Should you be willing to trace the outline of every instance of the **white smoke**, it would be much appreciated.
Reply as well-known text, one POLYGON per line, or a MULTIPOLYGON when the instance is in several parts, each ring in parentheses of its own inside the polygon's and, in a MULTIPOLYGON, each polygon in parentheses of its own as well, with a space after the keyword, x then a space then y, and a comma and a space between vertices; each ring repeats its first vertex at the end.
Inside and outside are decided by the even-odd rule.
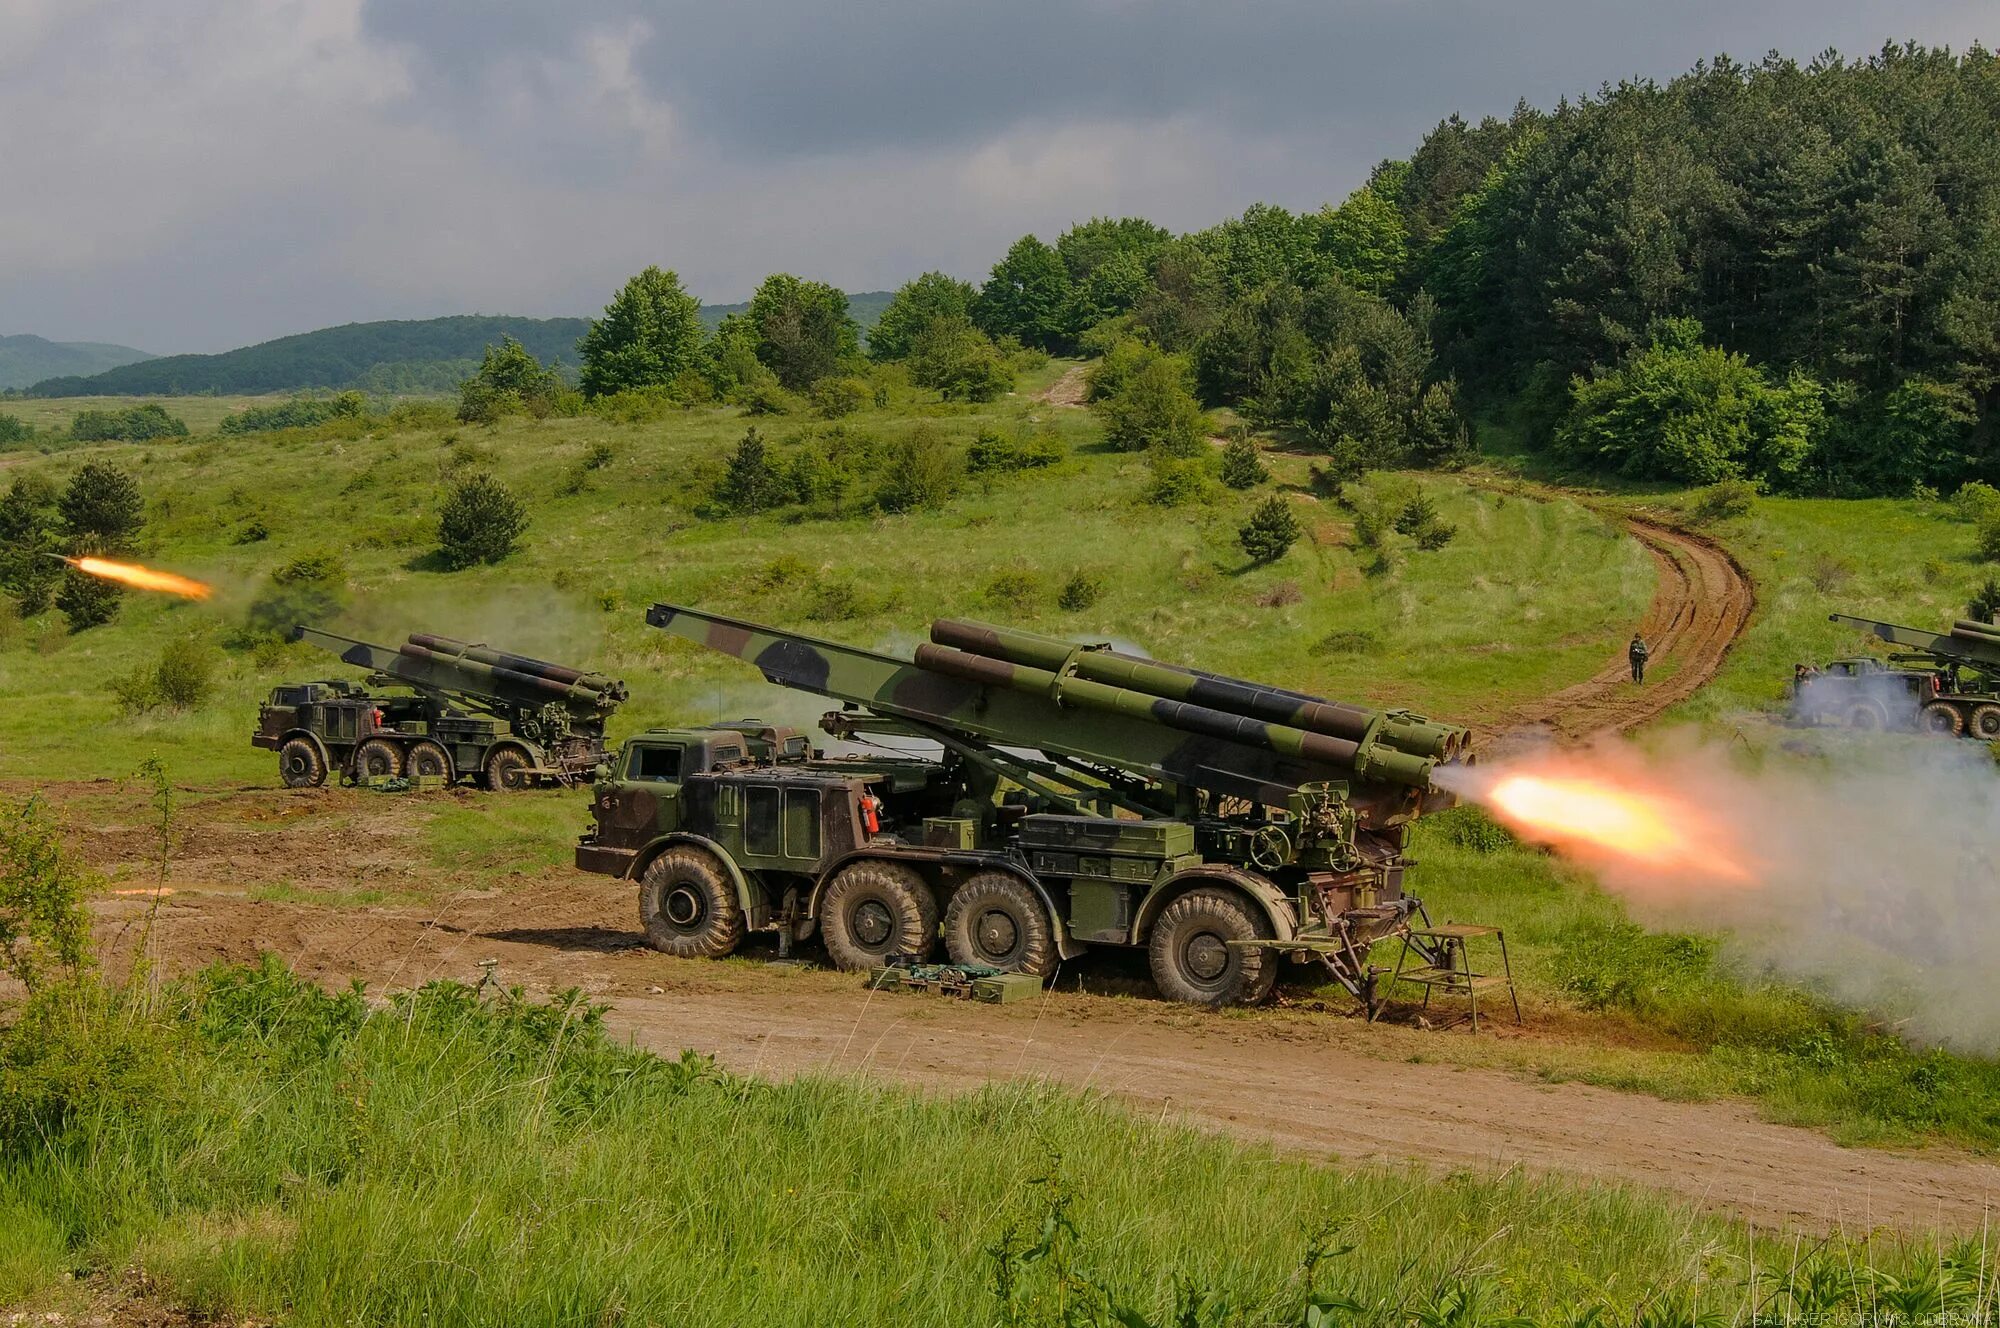
POLYGON ((1589 780, 1644 797, 1665 810, 1677 844, 1653 859, 1564 842, 1559 850, 1585 864, 1646 923, 1726 931, 1738 956, 1887 1021, 1908 1039, 1983 1053, 2000 1052, 2000 983, 1992 978, 2000 951, 2000 775, 1983 745, 1943 740, 1815 733, 1763 754, 1682 733, 1645 749, 1619 742, 1584 751, 1529 754, 1447 775, 1463 797, 1484 803, 1509 775, 1527 773, 1589 780))

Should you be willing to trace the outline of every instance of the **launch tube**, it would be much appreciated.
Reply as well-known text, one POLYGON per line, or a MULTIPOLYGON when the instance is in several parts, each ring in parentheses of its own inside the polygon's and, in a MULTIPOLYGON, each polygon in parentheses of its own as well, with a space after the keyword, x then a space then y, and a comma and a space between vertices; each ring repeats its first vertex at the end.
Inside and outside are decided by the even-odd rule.
POLYGON ((1428 786, 1433 762, 1374 743, 1365 748, 1351 740, 1274 723, 1078 676, 1062 676, 1052 671, 932 644, 918 646, 914 658, 918 666, 964 680, 1060 698, 1063 703, 1120 714, 1180 731, 1263 749, 1309 761, 1353 770, 1359 775, 1417 787, 1428 786))

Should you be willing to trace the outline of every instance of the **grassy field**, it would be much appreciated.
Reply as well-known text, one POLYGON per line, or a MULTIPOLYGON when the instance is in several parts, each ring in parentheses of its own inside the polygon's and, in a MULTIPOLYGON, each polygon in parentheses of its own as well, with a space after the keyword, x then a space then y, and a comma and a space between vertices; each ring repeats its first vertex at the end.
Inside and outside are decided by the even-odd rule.
MULTIPOLYGON (((40 432, 56 434, 66 440, 73 417, 85 410, 125 411, 149 399, 118 396, 93 397, 0 399, 0 413, 15 417, 40 432)), ((225 416, 255 405, 269 405, 288 399, 283 396, 213 395, 160 398, 156 401, 172 416, 185 422, 193 434, 213 432, 225 416)), ((0 451, 0 461, 7 455, 0 451)))
POLYGON ((941 1099, 845 1080, 766 1084, 607 1045, 588 1009, 567 1001, 545 1007, 441 984, 372 1012, 355 994, 328 995, 272 966, 219 971, 151 993, 57 994, 40 1002, 0 1052, 0 1306, 67 1309, 120 1286, 221 1318, 280 1316, 286 1324, 891 1324, 1138 1325, 1478 1323, 1524 1313, 1534 1322, 1785 1322, 1929 1310, 1986 1323, 1995 1311, 1994 1249, 1752 1231, 1629 1191, 1546 1181, 1324 1168, 1133 1118, 1100 1101, 1020 1085, 941 1099))
MULTIPOLYGON (((418 628, 486 640, 619 673, 634 689, 613 736, 648 724, 751 714, 810 725, 824 704, 763 687, 745 667, 646 629, 641 611, 656 598, 693 603, 863 644, 906 649, 935 615, 978 615, 1085 638, 1117 638, 1169 658, 1342 697, 1476 721, 1588 675, 1619 646, 1652 589, 1649 559, 1605 517, 1570 499, 1494 492, 1487 477, 1374 475, 1349 496, 1392 505, 1421 484, 1460 533, 1438 553, 1393 541, 1387 558, 1355 545, 1352 508, 1310 494, 1307 459, 1273 454, 1274 486, 1290 494, 1308 536, 1275 566, 1247 567, 1233 533, 1260 495, 1219 491, 1205 504, 1167 509, 1146 502, 1146 465, 1102 447, 1090 415, 1033 399, 1065 367, 1055 363, 992 407, 943 407, 903 397, 839 427, 895 439, 924 424, 960 448, 981 430, 1058 433, 1070 456, 1053 470, 971 481, 939 511, 711 518, 702 511, 729 449, 752 423, 786 456, 835 427, 805 414, 754 420, 714 407, 632 424, 602 419, 513 420, 491 430, 435 420, 83 450, 30 460, 59 479, 89 456, 130 465, 150 496, 146 559, 215 581, 219 594, 205 605, 132 596, 115 624, 71 637, 55 619, 0 624, 0 777, 26 781, 122 778, 157 751, 182 782, 213 793, 274 783, 270 757, 245 741, 258 698, 275 682, 338 671, 310 649, 223 651, 216 698, 194 712, 122 715, 107 686, 182 633, 226 643, 274 568, 307 553, 336 552, 346 564, 350 632, 385 640, 418 628), (535 519, 521 550, 498 567, 443 573, 431 555, 438 491, 453 474, 490 468, 527 498, 535 519), (1056 589, 1076 571, 1102 579, 1104 598, 1086 612, 1062 611, 1056 589)), ((1732 968, 1716 938, 1642 933, 1586 876, 1541 853, 1465 840, 1449 823, 1419 834, 1415 886, 1437 913, 1507 926, 1531 1006, 1571 1037, 1522 1049, 1440 1048, 1437 1053, 1676 1096, 1748 1094, 1779 1118, 1829 1126, 1853 1141, 1951 1140, 2000 1146, 2000 1071, 1990 1062, 1917 1052, 1796 988, 1732 968)), ((1758 577, 1760 610, 1722 680, 1682 710, 1724 728, 1777 697, 1792 660, 1852 648, 1823 618, 1834 607, 1923 623, 1946 618, 1983 573, 1969 559, 1970 533, 1939 503, 1760 501, 1711 528, 1758 577)), ((496 880, 562 863, 583 811, 574 797, 510 801, 501 817, 481 797, 425 815, 415 843, 432 880, 496 880)), ((356 879, 334 903, 365 905, 426 896, 426 881, 356 879)), ((144 791, 102 784, 67 795, 76 813, 119 815, 144 791)), ((1601 494, 1602 503, 1685 509, 1686 494, 1601 494)))
POLYGON ((803 416, 748 421, 731 409, 700 409, 642 425, 575 418, 381 432, 329 431, 81 449, 32 462, 59 480, 87 457, 119 461, 141 476, 150 502, 145 558, 218 585, 206 605, 131 598, 116 624, 71 637, 56 618, 6 627, 0 650, 0 776, 122 775, 153 749, 172 749, 180 777, 198 782, 267 780, 271 759, 243 741, 258 698, 276 681, 327 673, 331 661, 314 651, 228 657, 215 703, 193 714, 124 720, 105 687, 183 632, 225 640, 272 571, 304 553, 335 552, 346 562, 353 634, 395 639, 412 630, 441 631, 600 668, 626 678, 635 694, 620 727, 786 708, 805 719, 824 707, 765 688, 744 666, 667 638, 642 623, 646 604, 684 601, 868 645, 908 647, 936 615, 986 616, 1051 632, 1132 642, 1158 655, 1367 703, 1413 705, 1442 716, 1473 720, 1590 674, 1649 598, 1652 570, 1643 552, 1583 508, 1479 492, 1449 478, 1379 475, 1363 487, 1391 501, 1422 484, 1460 535, 1438 553, 1399 547, 1386 562, 1352 545, 1351 514, 1302 492, 1307 462, 1275 455, 1276 484, 1290 488, 1308 536, 1280 563, 1250 567, 1234 533, 1265 490, 1168 510, 1145 501, 1149 473, 1142 459, 1105 450, 1087 412, 1046 407, 1023 395, 974 409, 898 404, 841 421, 845 429, 894 438, 925 422, 958 448, 980 431, 1054 430, 1072 453, 1054 470, 978 480, 938 511, 802 521, 796 512, 715 520, 697 515, 733 444, 753 422, 784 454, 831 427, 803 416), (534 522, 520 551, 499 566, 447 574, 431 559, 440 484, 466 470, 493 470, 529 503, 534 522), (1104 598, 1085 613, 1059 610, 1056 592, 1077 571, 1101 579, 1104 598), (607 464, 583 465, 600 446, 612 452, 607 464))

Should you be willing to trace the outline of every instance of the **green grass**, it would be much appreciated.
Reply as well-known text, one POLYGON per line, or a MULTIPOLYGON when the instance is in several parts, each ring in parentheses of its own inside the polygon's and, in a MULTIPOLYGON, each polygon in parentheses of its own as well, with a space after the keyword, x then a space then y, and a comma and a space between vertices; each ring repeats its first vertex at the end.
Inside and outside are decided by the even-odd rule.
POLYGON ((143 1272, 155 1299, 219 1317, 276 1317, 286 1324, 973 1324, 1142 1323, 1303 1323, 1306 1298, 1352 1302, 1323 1323, 1427 1323, 1459 1296, 1548 1323, 1598 1305, 1615 1321, 1688 1322, 1691 1313, 1853 1311, 1882 1303, 1889 1275, 1952 1287, 1946 1307, 1977 1323, 1994 1313, 1993 1252, 1967 1241, 1948 1249, 1859 1233, 1827 1242, 1743 1228, 1630 1190, 1532 1179, 1322 1166, 1130 1116, 1100 1100, 1021 1085, 937 1098, 855 1081, 757 1082, 610 1046, 590 1010, 568 999, 545 1007, 441 984, 373 1011, 357 994, 329 995, 272 965, 211 972, 153 995, 65 993, 42 999, 0 1042, 0 1305, 64 1306, 71 1272, 111 1283, 143 1272), (1803 1286, 1802 1262, 1840 1284, 1810 1304, 1787 1300, 1780 1279, 1803 1286), (1172 1314, 1205 1298, 1205 1317, 1172 1314))
MULTIPOLYGON (((843 421, 846 427, 894 439, 926 419, 959 448, 982 428, 1056 430, 1073 455, 1053 470, 972 482, 939 511, 804 521, 797 512, 710 521, 697 515, 730 447, 752 422, 786 454, 794 436, 829 426, 804 416, 747 420, 732 408, 703 408, 636 425, 589 418, 378 432, 359 426, 90 449, 139 473, 150 503, 144 558, 217 584, 206 605, 130 596, 115 624, 71 637, 56 618, 0 625, 0 778, 120 775, 153 750, 170 751, 179 777, 199 784, 269 782, 273 760, 244 741, 257 699, 276 681, 342 672, 330 657, 302 647, 277 660, 230 655, 213 705, 190 715, 123 718, 105 689, 109 678, 152 660, 174 633, 227 637, 273 570, 303 553, 332 549, 344 556, 356 606, 346 625, 376 639, 434 629, 602 668, 627 678, 634 696, 615 729, 761 711, 810 720, 823 706, 764 687, 746 667, 647 629, 642 610, 656 599, 690 602, 868 645, 908 646, 940 614, 993 617, 1055 633, 1130 641, 1161 656, 1366 702, 1473 720, 1590 674, 1651 594, 1645 554, 1583 508, 1478 492, 1451 478, 1423 478, 1459 538, 1435 554, 1401 548, 1385 568, 1349 543, 1349 512, 1298 496, 1308 538, 1274 566, 1248 566, 1234 532, 1268 489, 1168 511, 1147 503, 1144 460, 1105 451, 1088 412, 1047 407, 1026 394, 1065 367, 1054 363, 991 407, 945 407, 905 398, 843 421), (436 509, 443 479, 468 469, 493 469, 527 500, 534 519, 521 550, 499 566, 449 574, 431 569, 436 509), (1102 577, 1106 597, 1086 613, 1056 607, 1060 585, 1079 569, 1102 577), (857 589, 855 617, 820 622, 829 586, 857 589), (599 444, 614 450, 609 466, 580 472, 579 463, 599 444), (255 521, 270 538, 238 544, 255 521)), ((1298 489, 1307 477, 1303 458, 1273 456, 1278 483, 1298 489)), ((63 479, 81 460, 66 453, 19 462, 63 479)), ((1418 478, 1378 475, 1365 488, 1400 495, 1418 478)))
POLYGON ((0 401, 0 412, 12 415, 42 432, 54 431, 66 438, 73 418, 86 409, 120 411, 155 400, 171 415, 184 421, 194 434, 214 431, 224 416, 254 405, 270 405, 290 399, 286 394, 269 395, 212 395, 150 398, 119 396, 56 398, 25 398, 0 401))

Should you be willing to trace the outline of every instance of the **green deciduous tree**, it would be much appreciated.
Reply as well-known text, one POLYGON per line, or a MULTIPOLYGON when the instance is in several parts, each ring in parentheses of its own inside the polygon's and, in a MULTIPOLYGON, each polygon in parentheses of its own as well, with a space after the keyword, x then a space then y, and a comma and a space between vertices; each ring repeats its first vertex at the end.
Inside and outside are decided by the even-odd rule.
POLYGON ((964 315, 950 315, 934 319, 917 334, 908 359, 911 383, 938 391, 945 399, 979 402, 991 401, 1011 390, 1014 376, 989 338, 964 315))
POLYGON ((1328 207, 1311 219, 1318 262, 1351 287, 1377 294, 1386 293, 1404 272, 1407 259, 1407 233, 1402 214, 1395 204, 1371 186, 1354 191, 1338 208, 1328 207))
POLYGON ((555 410, 565 387, 559 374, 543 364, 516 339, 508 334, 497 344, 486 347, 479 370, 460 384, 459 419, 472 423, 491 423, 504 416, 523 412, 543 416, 555 410))
POLYGON ((1067 308, 1071 284, 1068 270, 1057 250, 1030 234, 1017 241, 991 271, 974 304, 971 316, 980 329, 995 338, 1011 337, 1026 345, 1053 352, 1068 348, 1067 308))
POLYGON ((920 333, 937 318, 970 316, 976 293, 972 285, 938 272, 928 272, 899 288, 881 314, 867 338, 868 355, 879 361, 901 360, 910 354, 920 333))
POLYGON ((1149 450, 1184 459, 1201 454, 1206 434, 1206 419, 1192 391, 1192 374, 1185 356, 1142 352, 1133 357, 1137 364, 1121 376, 1117 390, 1093 403, 1108 440, 1121 449, 1131 451, 1149 450))
POLYGON ((652 265, 629 280, 578 343, 582 361, 580 384, 585 395, 594 397, 632 389, 670 386, 681 374, 699 367, 702 341, 698 301, 685 292, 676 273, 652 265))
POLYGON ((505 484, 486 472, 477 472, 454 483, 439 512, 438 535, 441 559, 448 568, 458 570, 476 565, 498 563, 510 554, 530 523, 525 507, 505 484))
POLYGON ((858 354, 858 329, 849 314, 846 294, 829 285, 781 273, 768 276, 751 299, 748 316, 757 333, 757 355, 787 390, 800 391, 839 368, 844 359, 858 354))

